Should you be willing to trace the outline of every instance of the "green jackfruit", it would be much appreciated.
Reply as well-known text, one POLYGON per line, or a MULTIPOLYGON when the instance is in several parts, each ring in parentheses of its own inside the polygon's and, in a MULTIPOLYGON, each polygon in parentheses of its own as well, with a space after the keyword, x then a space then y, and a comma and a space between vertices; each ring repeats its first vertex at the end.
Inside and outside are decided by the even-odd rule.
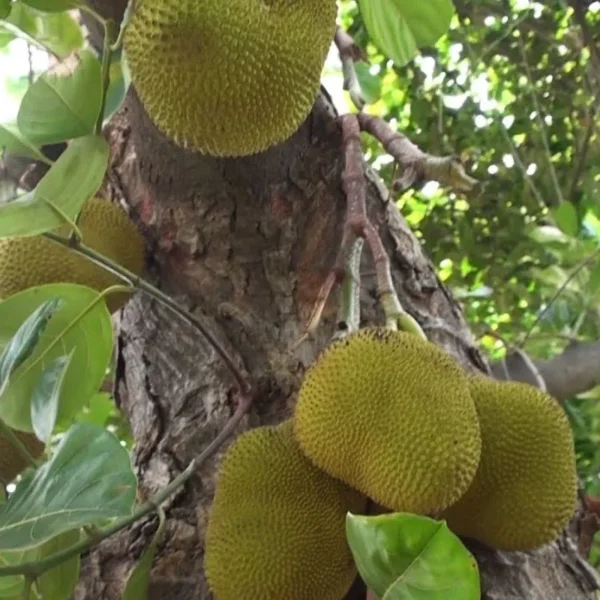
POLYGON ((239 156, 253 154, 286 140, 294 133, 309 114, 318 92, 323 65, 334 36, 337 10, 334 0, 167 0, 144 0, 135 11, 124 38, 124 47, 132 80, 143 106, 159 130, 180 145, 202 153, 217 156, 239 156))
POLYGON ((430 514, 440 511, 456 501, 466 490, 474 477, 480 457, 481 441, 476 411, 469 393, 468 378, 456 362, 444 351, 412 334, 377 328, 360 330, 332 343, 309 369, 301 386, 295 413, 295 433, 303 451, 320 468, 392 510, 430 514))
POLYGON ((271 599, 300 600, 341 600, 357 574, 345 535, 345 517, 347 510, 359 514, 365 507, 366 499, 314 467, 302 453, 294 439, 292 421, 287 421, 278 426, 257 428, 239 437, 228 450, 221 464, 205 539, 205 568, 208 583, 217 600, 271 599))
MULTIPOLYGON (((12 444, 5 436, 0 436, 0 482, 7 484, 13 480, 30 465, 21 455, 12 444)), ((34 459, 39 457, 42 453, 45 447, 44 443, 38 440, 34 434, 21 431, 13 430, 13 432, 29 452, 34 459)))
POLYGON ((479 415, 482 438, 482 451, 480 464, 472 485, 463 497, 442 515, 457 534, 478 540, 492 547, 503 550, 529 550, 554 540, 568 523, 576 507, 577 490, 574 444, 571 429, 564 411, 552 397, 529 385, 517 382, 501 382, 482 377, 471 379, 470 389, 479 415))
MULTIPOLYGON (((111 286, 123 283, 118 277, 67 248, 59 245, 42 236, 0 238, 0 298, 5 298, 30 287, 59 282, 79 284, 101 291, 111 286)), ((144 263, 144 241, 135 226, 121 208, 105 200, 93 197, 84 204, 78 225, 83 237, 83 243, 140 276, 144 263)), ((110 294, 106 300, 110 312, 116 311, 126 302, 130 294, 110 294)), ((64 236, 69 235, 70 227, 60 226, 55 232, 64 236)))

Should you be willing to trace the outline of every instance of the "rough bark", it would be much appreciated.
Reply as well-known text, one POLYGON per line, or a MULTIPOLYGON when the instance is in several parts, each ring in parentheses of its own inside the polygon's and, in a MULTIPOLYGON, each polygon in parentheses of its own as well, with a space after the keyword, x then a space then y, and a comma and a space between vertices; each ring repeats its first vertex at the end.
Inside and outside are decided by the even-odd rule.
MULTIPOLYGON (((339 240, 345 204, 340 181, 341 169, 340 130, 328 98, 322 93, 308 119, 289 141, 260 155, 239 160, 220 160, 198 156, 172 145, 156 131, 131 90, 125 106, 108 129, 113 157, 106 191, 127 204, 149 243, 148 277, 201 318, 232 355, 258 391, 253 408, 236 433, 261 424, 278 422, 290 415, 303 372, 327 342, 334 326, 335 298, 329 304, 318 332, 296 348, 322 282, 331 268, 339 240)), ((216 355, 199 334, 149 298, 138 294, 121 314, 116 399, 130 422, 135 439, 134 460, 144 497, 163 486, 206 446, 232 413, 234 382, 216 355)), ((369 212, 378 226, 391 257, 395 284, 404 307, 420 322, 431 338, 469 369, 486 369, 456 302, 438 280, 433 267, 376 177, 367 171, 369 212)), ((485 599, 592 600, 598 582, 593 572, 578 555, 573 540, 565 535, 558 541, 532 553, 499 553, 473 546, 481 568, 485 599)), ((203 537, 221 451, 172 499, 167 510, 167 532, 154 563, 149 599, 209 600, 202 567, 203 537)), ((126 578, 157 526, 154 517, 105 542, 86 557, 76 599, 118 600, 126 578)), ((362 295, 365 324, 379 321, 372 268, 366 267, 362 295)), ((96 8, 105 13, 119 2, 95 1, 96 8)), ((349 597, 361 598, 360 584, 349 597)), ((570 537, 577 535, 575 522, 570 537)))

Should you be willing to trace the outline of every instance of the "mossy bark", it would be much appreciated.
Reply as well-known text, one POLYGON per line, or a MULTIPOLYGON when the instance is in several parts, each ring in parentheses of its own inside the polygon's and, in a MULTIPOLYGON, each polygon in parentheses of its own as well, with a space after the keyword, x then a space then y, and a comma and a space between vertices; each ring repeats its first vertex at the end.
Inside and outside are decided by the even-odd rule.
MULTIPOLYGON (((318 332, 296 348, 320 287, 333 262, 339 240, 345 205, 341 182, 340 130, 327 95, 321 94, 309 118, 289 141, 258 156, 234 160, 219 160, 198 156, 174 146, 155 130, 132 90, 124 107, 106 130, 113 154, 106 191, 126 203, 149 243, 148 277, 201 318, 260 392, 254 406, 236 433, 260 424, 275 423, 290 415, 303 372, 327 342, 335 322, 335 298, 329 304, 318 332)), ((144 496, 161 488, 207 445, 233 412, 234 381, 201 335, 148 297, 138 294, 125 308, 120 319, 117 401, 129 420, 135 439, 134 461, 144 496)), ((369 211, 380 232, 391 257, 394 279, 402 304, 422 324, 431 339, 455 356, 467 368, 486 368, 456 302, 436 277, 435 269, 377 178, 367 171, 369 211)), ((576 552, 574 539, 566 537, 533 553, 500 553, 474 548, 482 573, 485 599, 580 600, 595 598, 596 576, 576 552)), ((213 493, 219 452, 168 505, 166 535, 154 561, 149 599, 209 600, 202 565, 204 531, 213 493)), ((79 600, 118 600, 128 575, 156 529, 156 518, 150 518, 100 545, 83 560, 82 577, 75 596, 79 600)), ((373 269, 366 262, 363 274, 362 306, 365 324, 379 322, 373 269)), ((109 0, 91 2, 103 14, 118 17, 126 2, 109 0)), ((365 598, 359 584, 349 598, 365 598)))

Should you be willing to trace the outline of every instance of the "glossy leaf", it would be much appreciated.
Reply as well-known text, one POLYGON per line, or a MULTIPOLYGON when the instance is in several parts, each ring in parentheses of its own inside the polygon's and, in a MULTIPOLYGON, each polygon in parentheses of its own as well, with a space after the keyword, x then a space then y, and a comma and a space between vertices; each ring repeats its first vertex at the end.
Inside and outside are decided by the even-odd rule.
POLYGON ((566 235, 573 237, 577 235, 579 227, 577 211, 574 205, 568 201, 564 201, 552 212, 557 225, 566 235))
POLYGON ((109 150, 106 141, 100 136, 93 135, 73 140, 51 168, 44 176, 34 190, 9 203, 0 205, 0 237, 21 236, 33 236, 53 229, 65 222, 61 212, 70 219, 74 219, 87 199, 93 196, 100 187, 108 164, 109 150))
POLYGON ((14 155, 31 157, 40 160, 46 159, 37 147, 23 136, 15 123, 4 123, 0 125, 0 148, 9 152, 14 155))
POLYGON ((120 600, 140 600, 148 597, 148 591, 149 581, 152 564, 156 551, 158 545, 162 539, 165 527, 165 515, 163 510, 159 508, 159 525, 148 548, 145 551, 130 575, 124 591, 120 600))
POLYGON ((457 536, 450 531, 444 521, 437 521, 423 516, 404 513, 398 513, 373 516, 358 516, 348 513, 346 523, 347 537, 359 572, 367 585, 378 597, 387 600, 480 600, 479 570, 475 559, 466 549, 457 536))
POLYGON ((113 345, 113 331, 109 313, 105 303, 96 291, 80 285, 61 283, 31 288, 9 297, 0 303, 0 350, 6 347, 25 318, 49 299, 60 298, 64 303, 46 327, 44 334, 29 357, 15 370, 6 389, 0 398, 0 417, 10 426, 17 429, 32 431, 30 402, 34 391, 44 372, 57 358, 74 352, 64 378, 57 419, 57 423, 67 423, 100 387, 111 358, 113 345))
POLYGON ((9 15, 11 11, 11 0, 0 0, 0 19, 4 19, 9 16, 9 15))
POLYGON ((21 365, 32 353, 49 321, 61 306, 61 301, 57 299, 50 299, 41 304, 24 320, 10 340, 5 346, 0 357, 0 398, 8 385, 13 371, 21 365))
POLYGON ((37 10, 48 12, 60 12, 76 8, 78 4, 78 0, 19 0, 23 3, 37 10))
POLYGON ((70 354, 54 359, 44 371, 32 394, 31 407, 31 418, 33 429, 38 439, 45 442, 49 440, 56 422, 65 376, 73 356, 73 349, 70 354))
POLYGON ((19 129, 27 139, 39 144, 53 143, 92 134, 100 111, 102 93, 101 70, 100 63, 92 51, 87 50, 79 52, 79 61, 73 70, 63 64, 40 76, 28 89, 21 103, 17 120, 19 129))
POLYGON ((425 2, 415 2, 411 0, 359 0, 360 10, 367 29, 375 44, 399 67, 409 62, 416 54, 418 49, 428 46, 433 46, 441 36, 447 32, 454 12, 454 7, 451 0, 429 0, 425 2))
MULTIPOLYGON (((36 589, 43 599, 62 600, 69 600, 71 597, 79 578, 80 564, 80 554, 62 562, 36 579, 36 589)), ((49 557, 79 542, 81 538, 81 530, 77 528, 58 535, 50 539, 36 550, 37 560, 49 557)))
POLYGON ((61 441, 54 456, 37 470, 32 477, 20 482, 6 504, 0 506, 0 550, 15 550, 34 547, 61 533, 82 525, 101 524, 107 520, 130 515, 133 508, 136 491, 136 479, 132 470, 128 453, 115 436, 99 426, 87 423, 80 423, 72 426, 61 441))

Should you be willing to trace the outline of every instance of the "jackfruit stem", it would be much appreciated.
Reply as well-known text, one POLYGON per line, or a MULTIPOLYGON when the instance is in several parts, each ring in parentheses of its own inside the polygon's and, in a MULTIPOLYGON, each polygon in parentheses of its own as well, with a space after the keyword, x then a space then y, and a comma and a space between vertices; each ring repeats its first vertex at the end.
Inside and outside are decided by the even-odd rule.
POLYGON ((219 356, 232 375, 237 385, 239 392, 243 395, 249 395, 253 388, 229 354, 198 318, 181 306, 166 294, 151 284, 122 266, 82 243, 80 240, 72 240, 51 232, 41 234, 48 239, 73 251, 101 267, 127 283, 132 287, 145 293, 158 302, 172 311, 180 318, 191 325, 201 333, 219 356))
POLYGON ((337 339, 359 329, 360 323, 360 264, 364 242, 363 238, 355 238, 351 247, 350 255, 346 261, 344 277, 342 287, 342 298, 338 313, 338 331, 334 334, 333 339, 337 339))
POLYGON ((348 33, 338 26, 335 33, 334 42, 338 50, 342 65, 343 81, 343 89, 349 92, 350 97, 356 108, 360 111, 366 103, 355 69, 355 62, 361 60, 367 60, 365 53, 356 45, 353 39, 348 33))
POLYGON ((376 116, 361 113, 357 116, 361 130, 367 132, 377 139, 384 147, 387 152, 400 164, 403 170, 402 176, 393 182, 393 186, 396 191, 400 191, 426 180, 434 180, 456 191, 463 192, 470 191, 478 184, 477 180, 467 175, 459 158, 455 156, 440 157, 426 154, 405 136, 393 130, 385 120, 376 116))
POLYGON ((31 466, 35 468, 39 465, 36 460, 10 427, 0 418, 0 437, 6 438, 17 451, 20 456, 31 466))

